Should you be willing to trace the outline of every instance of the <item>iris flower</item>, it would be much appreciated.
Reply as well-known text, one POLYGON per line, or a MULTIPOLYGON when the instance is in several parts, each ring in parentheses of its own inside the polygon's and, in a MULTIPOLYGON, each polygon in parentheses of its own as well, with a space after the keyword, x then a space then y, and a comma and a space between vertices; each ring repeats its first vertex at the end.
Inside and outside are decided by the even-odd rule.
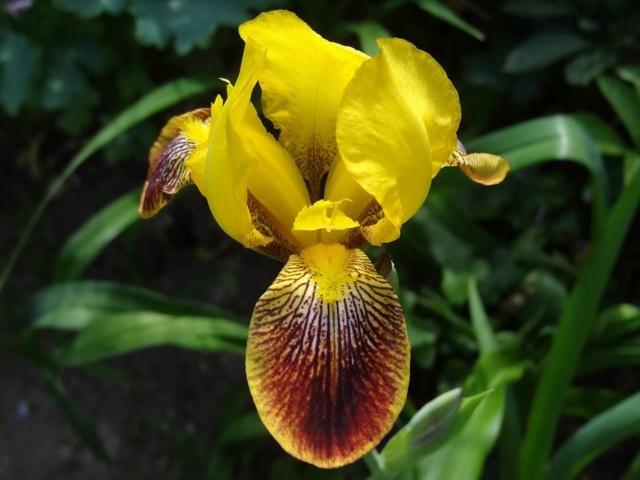
POLYGON ((150 166, 139 209, 143 217, 153 216, 182 187, 193 182, 209 203, 212 214, 222 229, 244 246, 287 263, 256 305, 250 324, 246 354, 246 371, 250 390, 258 412, 267 429, 289 454, 317 466, 328 468, 352 463, 375 447, 390 430, 406 400, 409 377, 410 347, 403 312, 393 287, 378 273, 361 247, 376 246, 398 239, 402 225, 416 213, 426 198, 433 177, 445 166, 458 166, 473 180, 486 184, 500 183, 509 167, 505 159, 490 154, 467 154, 456 135, 461 116, 458 94, 437 61, 402 38, 379 39, 380 54, 372 57, 346 46, 325 40, 295 15, 286 11, 271 11, 238 27, 245 47, 237 82, 227 85, 226 102, 219 95, 211 106, 170 119, 150 151, 150 166), (261 90, 262 112, 278 132, 275 136, 267 130, 250 99, 258 83, 261 90))

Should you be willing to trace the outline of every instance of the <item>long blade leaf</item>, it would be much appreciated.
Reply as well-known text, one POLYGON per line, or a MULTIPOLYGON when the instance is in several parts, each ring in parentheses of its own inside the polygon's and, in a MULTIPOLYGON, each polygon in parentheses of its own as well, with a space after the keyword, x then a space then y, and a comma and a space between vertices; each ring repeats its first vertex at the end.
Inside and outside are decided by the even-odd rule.
POLYGON ((120 114, 92 138, 80 152, 70 161, 62 172, 51 185, 32 214, 20 237, 17 245, 9 257, 0 277, 0 289, 1 291, 11 273, 31 234, 48 205, 72 173, 92 155, 119 135, 138 123, 156 113, 180 101, 213 88, 213 83, 190 79, 180 79, 157 88, 120 114))

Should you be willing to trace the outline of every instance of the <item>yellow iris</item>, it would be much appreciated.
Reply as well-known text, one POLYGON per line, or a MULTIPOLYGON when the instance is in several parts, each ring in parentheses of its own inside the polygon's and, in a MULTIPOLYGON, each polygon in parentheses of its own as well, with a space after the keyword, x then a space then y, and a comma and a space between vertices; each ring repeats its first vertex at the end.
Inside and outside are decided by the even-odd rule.
POLYGON ((239 26, 246 47, 236 83, 228 85, 226 102, 219 95, 209 109, 201 109, 171 119, 150 151, 149 175, 139 207, 143 217, 153 216, 184 184, 195 183, 222 229, 245 246, 286 262, 282 271, 256 305, 250 325, 246 362, 249 386, 258 412, 268 429, 285 450, 300 459, 321 467, 337 467, 354 461, 376 446, 390 429, 405 402, 408 384, 410 349, 402 311, 397 296, 360 248, 398 239, 401 226, 415 214, 427 196, 432 179, 443 166, 459 166, 472 180, 489 185, 502 181, 510 165, 502 157, 486 154, 467 154, 456 135, 461 114, 457 92, 436 60, 402 39, 379 40, 380 54, 370 58, 361 52, 323 39, 291 12, 273 10, 239 26), (250 100, 258 82, 262 92, 262 111, 279 132, 277 139, 268 133, 250 100))

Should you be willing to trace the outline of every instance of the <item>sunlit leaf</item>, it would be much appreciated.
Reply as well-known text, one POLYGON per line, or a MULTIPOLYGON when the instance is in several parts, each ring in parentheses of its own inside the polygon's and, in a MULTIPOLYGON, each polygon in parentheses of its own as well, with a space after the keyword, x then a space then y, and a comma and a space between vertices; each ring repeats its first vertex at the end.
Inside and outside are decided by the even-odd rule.
POLYGON ((203 316, 233 318, 228 312, 208 304, 171 298, 150 290, 118 283, 95 281, 85 281, 81 282, 70 282, 49 286, 34 296, 30 303, 31 318, 34 328, 51 328, 67 330, 80 330, 96 319, 133 311, 151 311, 169 315, 203 316))
POLYGON ((508 55, 503 66, 504 71, 510 73, 522 73, 529 72, 543 68, 553 64, 571 55, 588 47, 589 45, 588 41, 581 36, 570 33, 542 33, 533 36, 513 49, 508 55))
POLYGON ((19 111, 25 100, 31 86, 32 77, 38 64, 39 50, 36 45, 23 35, 10 33, 0 45, 0 64, 4 64, 0 81, 1 100, 8 114, 14 115, 19 111))
POLYGON ((481 31, 471 25, 446 5, 439 0, 415 0, 418 6, 426 12, 443 21, 465 32, 479 40, 484 40, 485 36, 481 31))
POLYGON ((91 262, 102 250, 108 244, 129 226, 140 219, 138 212, 138 205, 140 194, 140 189, 136 189, 114 201, 97 213, 75 233, 66 243, 58 259, 54 276, 55 281, 68 281, 77 279, 91 262))
POLYGON ((60 352, 58 359, 62 365, 75 366, 82 365, 145 348, 162 345, 172 345, 195 350, 229 352, 243 354, 247 336, 247 326, 225 319, 201 317, 175 316, 155 312, 135 311, 95 319, 82 330, 70 346, 60 352))
POLYGON ((636 393, 595 417, 575 432, 559 449, 551 461, 545 478, 549 480, 558 479, 573 479, 591 462, 605 451, 621 441, 633 435, 640 433, 640 393, 636 393))
POLYGON ((213 83, 189 79, 180 79, 161 86, 154 90, 127 109, 114 119, 91 139, 80 152, 73 157, 62 172, 51 185, 32 214, 20 237, 17 245, 9 256, 0 276, 0 291, 3 288, 18 258, 25 246, 34 228, 50 202, 72 173, 92 155, 119 135, 153 114, 188 97, 201 93, 213 87, 213 83))

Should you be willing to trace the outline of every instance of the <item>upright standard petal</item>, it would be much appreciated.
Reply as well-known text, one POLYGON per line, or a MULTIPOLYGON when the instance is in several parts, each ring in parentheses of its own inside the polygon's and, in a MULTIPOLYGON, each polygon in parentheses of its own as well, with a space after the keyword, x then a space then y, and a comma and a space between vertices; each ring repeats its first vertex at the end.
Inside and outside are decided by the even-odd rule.
POLYGON ((284 449, 295 457, 320 467, 329 468, 345 465, 356 460, 375 447, 390 429, 405 402, 408 384, 410 348, 402 311, 394 290, 376 271, 366 255, 361 250, 349 250, 338 244, 318 244, 292 256, 272 285, 256 304, 250 327, 246 360, 247 375, 250 389, 259 414, 267 428, 284 449))
POLYGON ((427 54, 402 39, 379 39, 381 53, 363 63, 346 89, 337 120, 337 143, 346 168, 360 186, 377 200, 384 212, 383 225, 362 231, 368 241, 375 245, 394 240, 398 236, 401 225, 415 214, 426 198, 432 178, 432 162, 446 162, 456 147, 456 134, 461 114, 457 92, 438 63, 427 54))
POLYGON ((322 178, 329 169, 336 155, 335 125, 337 113, 345 87, 358 67, 368 56, 351 48, 327 41, 317 34, 293 13, 285 11, 273 11, 265 13, 239 27, 240 35, 245 41, 251 39, 267 49, 267 58, 264 69, 259 75, 264 113, 280 131, 279 140, 291 155, 308 183, 312 201, 322 199, 322 178))
POLYGON ((266 50, 252 42, 248 42, 245 49, 238 78, 234 87, 228 89, 228 97, 221 110, 220 115, 211 132, 205 170, 205 194, 214 217, 222 229, 230 236, 243 244, 246 248, 256 248, 270 243, 272 239, 257 231, 254 227, 248 205, 248 183, 255 171, 255 163, 243 147, 243 137, 230 130, 240 124, 250 106, 251 95, 259 74, 264 65, 266 50))

